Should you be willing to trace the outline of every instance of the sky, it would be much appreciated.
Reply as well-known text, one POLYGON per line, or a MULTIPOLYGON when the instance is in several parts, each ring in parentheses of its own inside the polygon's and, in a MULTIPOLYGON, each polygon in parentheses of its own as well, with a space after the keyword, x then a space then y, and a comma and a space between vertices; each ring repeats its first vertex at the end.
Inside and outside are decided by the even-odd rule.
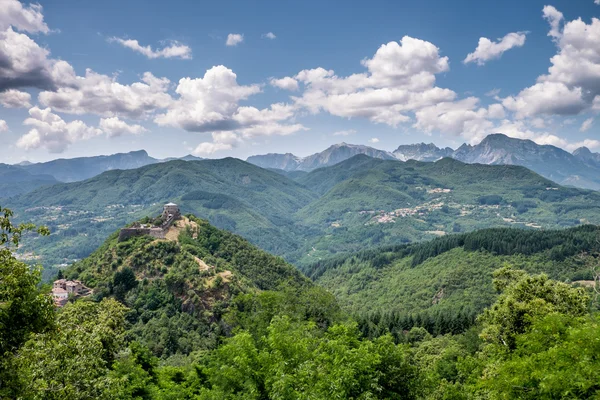
POLYGON ((143 149, 158 159, 192 154, 207 158, 238 157, 275 152, 306 156, 339 142, 369 145, 390 151, 402 144, 423 142, 456 148, 463 143, 476 144, 492 132, 573 150, 581 145, 600 152, 600 0, 492 0, 300 1, 241 1, 43 0, 38 3, 0 0, 0 162, 13 163, 99 155, 143 149))

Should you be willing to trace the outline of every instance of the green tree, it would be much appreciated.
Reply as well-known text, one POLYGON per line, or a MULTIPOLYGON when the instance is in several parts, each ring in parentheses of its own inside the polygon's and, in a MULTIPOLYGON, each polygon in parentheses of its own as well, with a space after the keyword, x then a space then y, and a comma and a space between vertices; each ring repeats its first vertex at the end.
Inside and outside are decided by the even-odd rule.
POLYGON ((524 333, 529 329, 534 318, 546 315, 554 312, 574 316, 582 316, 587 313, 590 299, 582 288, 575 288, 567 284, 551 280, 545 274, 531 276, 522 271, 514 270, 509 267, 505 267, 495 272, 495 287, 505 290, 492 307, 485 310, 480 319, 485 326, 481 336, 490 343, 500 344, 511 350, 515 349, 515 341, 516 335, 524 333))
POLYGON ((14 355, 32 333, 40 333, 50 330, 53 325, 54 316, 52 300, 50 296, 41 292, 38 287, 41 276, 40 268, 32 268, 15 258, 10 248, 18 246, 23 233, 27 231, 36 230, 41 234, 48 234, 48 230, 43 227, 37 228, 32 224, 25 224, 15 225, 11 223, 12 211, 0 207, 0 397, 15 397, 19 389, 13 365, 14 355))
POLYGON ((80 301, 67 305, 58 316, 56 321, 58 329, 45 333, 35 334, 21 349, 16 359, 16 365, 25 398, 38 399, 108 399, 119 398, 123 387, 123 382, 112 378, 109 372, 113 364, 117 352, 123 348, 123 340, 126 308, 113 299, 105 299, 98 303, 87 301, 80 301))

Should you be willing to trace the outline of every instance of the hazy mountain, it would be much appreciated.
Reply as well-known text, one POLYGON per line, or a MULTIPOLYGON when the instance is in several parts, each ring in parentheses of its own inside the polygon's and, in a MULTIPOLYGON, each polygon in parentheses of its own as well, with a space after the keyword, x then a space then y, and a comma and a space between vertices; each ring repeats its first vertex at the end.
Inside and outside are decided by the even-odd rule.
POLYGON ((375 158, 390 160, 396 159, 394 155, 386 151, 376 149, 368 146, 343 143, 339 143, 331 146, 324 151, 302 158, 296 156, 290 153, 282 154, 277 154, 273 153, 264 155, 251 156, 246 161, 264 168, 273 168, 288 171, 298 170, 307 171, 311 171, 318 168, 334 165, 359 154, 363 154, 375 158))
POLYGON ((50 185, 59 182, 53 177, 46 174, 34 175, 17 166, 4 164, 0 164, 0 198, 5 198, 25 193, 45 185, 50 185))
POLYGON ((51 175, 59 181, 64 182, 72 182, 84 180, 95 176, 105 171, 117 169, 135 169, 150 164, 157 163, 159 160, 149 156, 147 152, 142 150, 125 153, 121 153, 110 155, 87 157, 83 157, 68 159, 59 159, 41 163, 36 163, 19 166, 33 175, 44 174, 51 175))
POLYGON ((430 144, 420 143, 421 144, 403 145, 399 146, 393 153, 395 157, 402 161, 412 160, 423 161, 436 161, 442 158, 451 156, 454 150, 448 147, 444 148, 438 148, 435 144, 431 143, 430 144))
POLYGON ((591 152, 588 148, 583 147, 576 150, 572 154, 560 148, 550 145, 540 145, 530 140, 511 138, 503 134, 493 134, 488 136, 477 145, 464 144, 455 150, 448 148, 439 148, 433 144, 426 144, 402 145, 393 154, 400 160, 412 159, 422 161, 435 161, 443 157, 450 157, 466 163, 476 163, 494 165, 506 164, 524 166, 547 178, 563 185, 568 185, 596 190, 600 190, 600 154, 591 152))
MULTIPOLYGON (((469 163, 522 165, 549 179, 561 184, 600 190, 600 165, 584 161, 586 150, 580 150, 577 156, 557 147, 550 145, 540 145, 530 140, 515 139, 502 134, 493 134, 486 137, 482 142, 473 146, 464 144, 451 155, 455 159, 469 163)), ((588 150, 591 159, 594 155, 588 150)))
POLYGON ((246 161, 262 168, 278 169, 279 170, 290 171, 297 170, 300 164, 301 158, 298 157, 290 153, 282 154, 273 153, 269 153, 264 155, 257 155, 248 157, 246 161))
POLYGON ((596 167, 600 167, 600 153, 594 153, 590 151, 587 147, 580 147, 573 152, 573 156, 574 156, 585 163, 596 167))

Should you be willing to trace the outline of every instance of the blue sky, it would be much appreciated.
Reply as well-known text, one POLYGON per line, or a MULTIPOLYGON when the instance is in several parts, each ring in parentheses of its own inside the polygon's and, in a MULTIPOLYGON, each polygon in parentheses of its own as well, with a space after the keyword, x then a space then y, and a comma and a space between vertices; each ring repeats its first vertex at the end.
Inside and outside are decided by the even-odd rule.
POLYGON ((600 20, 600 7, 594 0, 514 1, 457 0, 340 2, 225 1, 221 2, 179 1, 40 1, 39 5, 13 0, 1 0, 9 6, 0 8, 0 60, 0 92, 0 145, 7 150, 0 154, 0 162, 41 161, 55 158, 85 156, 145 149, 155 157, 180 156, 191 152, 203 157, 245 156, 270 152, 292 152, 303 157, 342 140, 392 150, 399 145, 424 141, 457 148, 462 142, 476 143, 490 133, 498 132, 572 150, 581 144, 600 152, 600 138, 596 116, 600 109, 600 20))

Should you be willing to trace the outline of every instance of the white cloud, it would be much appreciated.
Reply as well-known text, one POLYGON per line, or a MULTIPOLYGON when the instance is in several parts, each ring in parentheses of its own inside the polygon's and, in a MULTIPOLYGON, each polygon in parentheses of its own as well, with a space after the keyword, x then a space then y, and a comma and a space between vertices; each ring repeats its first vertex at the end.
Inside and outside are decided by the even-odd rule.
POLYGON ((137 135, 147 131, 145 128, 140 125, 134 124, 130 125, 116 117, 109 118, 102 118, 100 121, 99 126, 102 131, 106 133, 108 137, 115 137, 123 135, 137 135))
POLYGON ((500 58, 504 52, 516 47, 520 47, 524 45, 526 40, 526 32, 516 32, 507 34, 496 42, 492 42, 490 39, 483 37, 480 38, 476 50, 472 53, 468 54, 463 62, 466 64, 471 62, 475 62, 479 65, 483 65, 488 61, 495 59, 500 58))
POLYGON ((586 147, 593 150, 598 149, 600 149, 600 142, 599 140, 589 139, 585 139, 585 140, 567 145, 567 150, 572 151, 578 148, 582 147, 586 147))
POLYGON ((213 141, 202 143, 196 148, 196 154, 210 154, 216 151, 230 149, 237 144, 240 138, 251 138, 259 136, 282 135, 287 135, 306 129, 303 125, 289 122, 294 116, 295 107, 289 104, 280 103, 272 104, 269 108, 260 109, 250 106, 239 106, 239 102, 261 92, 261 87, 257 85, 242 86, 237 83, 237 75, 231 70, 221 65, 207 70, 203 78, 184 78, 180 80, 176 90, 179 98, 172 103, 165 113, 157 115, 154 120, 160 126, 174 126, 193 132, 211 132, 213 141))
POLYGON ((410 120, 408 113, 439 102, 455 100, 456 93, 450 90, 435 87, 435 74, 448 71, 448 57, 439 57, 439 49, 431 43, 406 36, 399 42, 391 42, 380 47, 372 58, 363 60, 362 64, 367 68, 368 72, 342 77, 337 76, 334 71, 321 68, 300 71, 294 78, 303 84, 305 89, 301 97, 294 97, 296 104, 314 113, 326 111, 333 115, 349 118, 356 117, 367 118, 373 122, 395 126, 410 120))
POLYGON ((231 33, 227 35, 226 46, 236 46, 240 43, 243 42, 244 38, 243 34, 235 34, 231 33))
POLYGON ((6 121, 0 119, 0 132, 4 132, 9 130, 8 125, 6 121))
POLYGON ((111 42, 115 42, 136 52, 140 53, 150 59, 163 58, 169 58, 192 59, 192 51, 189 46, 182 44, 177 41, 169 41, 170 44, 160 49, 153 50, 150 46, 141 46, 137 40, 113 37, 108 39, 111 42))
POLYGON ((17 146, 27 150, 31 149, 44 148, 53 153, 58 153, 62 152, 71 144, 78 141, 88 139, 102 134, 101 130, 96 128, 87 126, 84 122, 77 120, 70 122, 66 122, 60 117, 52 112, 51 108, 42 109, 34 107, 29 110, 30 117, 25 120, 24 124, 32 127, 32 129, 18 140, 17 146))
POLYGON ((154 113, 157 109, 165 109, 171 104, 172 98, 167 92, 170 82, 167 78, 158 78, 148 72, 144 73, 141 82, 136 82, 130 85, 119 84, 115 78, 100 74, 88 69, 84 77, 76 76, 72 70, 68 86, 62 87, 55 91, 46 91, 39 94, 38 98, 41 104, 52 108, 57 111, 74 114, 83 114, 90 113, 107 117, 118 116, 135 119, 154 113))
POLYGON ((356 133, 357 131, 353 129, 349 129, 351 130, 345 130, 337 131, 333 133, 333 136, 348 136, 356 133))
POLYGON ((276 38, 276 35, 272 32, 267 32, 269 33, 262 34, 261 37, 264 38, 270 39, 272 40, 276 38))
POLYGON ((546 127, 546 121, 542 118, 535 118, 531 121, 531 125, 535 128, 540 129, 542 129, 546 127))
POLYGON ((581 87, 569 87, 565 84, 561 82, 556 82, 544 81, 523 90, 515 97, 508 97, 503 100, 503 105, 508 109, 516 112, 517 118, 521 118, 544 114, 572 115, 578 113, 586 108, 586 104, 582 97, 583 92, 581 87))
POLYGON ((596 5, 600 5, 600 0, 594 0, 594 2, 596 5))
POLYGON ((212 134, 213 142, 205 142, 201 143, 194 149, 192 153, 199 156, 202 155, 209 155, 219 151, 230 150, 238 145, 242 141, 235 133, 231 132, 217 132, 212 134))
POLYGON ((232 117, 238 109, 238 102, 245 99, 254 94, 259 93, 261 89, 258 85, 240 86, 237 82, 237 75, 231 70, 221 65, 207 70, 203 78, 181 78, 175 92, 180 96, 165 113, 157 116, 155 122, 163 126, 169 125, 179 127, 189 131, 202 132, 233 130, 239 128, 239 123, 232 117))
POLYGON ((438 132, 448 134, 461 135, 472 143, 478 142, 490 132, 494 128, 494 123, 490 120, 503 118, 505 114, 503 107, 498 104, 492 104, 487 108, 479 106, 479 99, 474 97, 470 97, 459 101, 449 102, 443 102, 423 108, 416 112, 416 121, 414 127, 427 133, 438 132))
POLYGON ((61 83, 62 73, 64 66, 69 64, 63 61, 59 61, 48 59, 49 51, 41 47, 25 34, 16 32, 10 27, 4 31, 0 31, 0 91, 4 91, 11 88, 28 87, 34 87, 42 89, 52 89, 61 83))
POLYGON ((495 88, 485 93, 485 96, 491 97, 495 97, 499 95, 501 91, 501 89, 497 88, 495 88))
POLYGON ((299 87, 298 82, 296 79, 289 77, 283 77, 285 78, 277 79, 273 78, 270 80, 270 84, 281 89, 292 91, 296 91, 299 87))
POLYGON ((600 94, 600 20, 593 18, 590 24, 586 24, 583 20, 579 19, 563 23, 563 14, 551 6, 545 6, 543 12, 545 17, 549 22, 551 27, 549 35, 554 38, 558 48, 557 54, 551 58, 551 66, 546 74, 539 77, 536 84, 523 90, 517 96, 505 98, 503 103, 506 108, 517 113, 517 119, 542 114, 574 115, 593 107, 594 98, 600 94))
POLYGON ((554 7, 549 5, 545 5, 542 12, 543 13, 543 17, 547 20, 551 27, 551 29, 547 35, 558 39, 561 35, 560 28, 561 23, 564 18, 563 14, 554 7))
POLYGON ((28 93, 13 89, 10 89, 4 92, 0 92, 0 104, 7 108, 27 108, 31 107, 30 101, 32 96, 28 93))
POLYGON ((585 132, 589 130, 592 126, 594 121, 594 118, 587 118, 582 124, 580 128, 581 133, 582 132, 585 132))
POLYGON ((374 144, 379 143, 380 141, 379 139, 374 137, 374 138, 369 139, 368 142, 374 144))
POLYGON ((42 12, 42 6, 38 4, 31 4, 25 8, 19 0, 1 0, 0 13, 0 30, 5 31, 11 26, 18 30, 33 33, 49 33, 50 30, 44 21, 44 18, 42 12))

